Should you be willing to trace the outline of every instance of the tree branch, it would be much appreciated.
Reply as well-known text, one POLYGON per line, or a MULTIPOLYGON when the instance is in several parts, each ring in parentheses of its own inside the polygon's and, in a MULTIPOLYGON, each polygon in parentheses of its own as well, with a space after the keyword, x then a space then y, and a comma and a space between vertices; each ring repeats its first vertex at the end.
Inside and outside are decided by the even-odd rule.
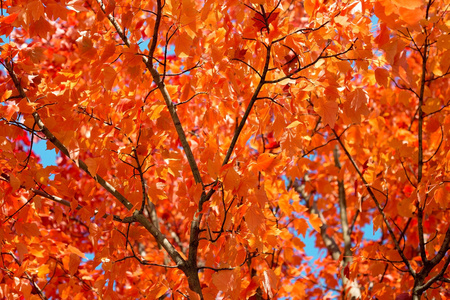
POLYGON ((401 257, 410 274, 415 278, 416 277, 416 273, 409 262, 404 253, 400 247, 392 228, 383 210, 374 193, 372 189, 363 176, 362 172, 359 169, 355 161, 343 143, 340 136, 336 132, 333 128, 332 131, 336 137, 338 142, 358 174, 361 180, 364 184, 369 194, 374 202, 379 213, 380 213, 387 228, 390 236, 393 242, 394 242, 395 248, 401 257))

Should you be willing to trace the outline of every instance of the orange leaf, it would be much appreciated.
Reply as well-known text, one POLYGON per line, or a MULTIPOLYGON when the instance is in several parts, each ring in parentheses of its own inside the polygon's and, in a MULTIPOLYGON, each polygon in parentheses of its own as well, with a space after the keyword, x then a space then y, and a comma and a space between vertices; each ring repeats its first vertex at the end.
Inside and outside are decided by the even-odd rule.
POLYGON ((330 101, 320 98, 315 104, 314 110, 322 117, 322 122, 327 125, 327 123, 330 127, 334 127, 336 120, 338 109, 338 104, 334 101, 330 101))
POLYGON ((308 225, 307 221, 303 218, 298 218, 294 220, 294 228, 296 229, 297 233, 302 235, 304 237, 306 236, 307 230, 309 226, 308 225))
POLYGON ((48 265, 41 265, 38 269, 37 277, 38 276, 40 278, 45 278, 46 276, 46 275, 50 273, 50 269, 48 265))
POLYGON ((433 117, 433 116, 429 118, 428 119, 426 123, 426 130, 429 132, 434 132, 440 128, 441 124, 438 119, 437 117, 433 117))
POLYGON ((302 3, 304 3, 304 7, 306 12, 310 17, 314 17, 316 9, 317 9, 319 5, 319 1, 315 0, 306 0, 302 3))
POLYGON ((409 9, 413 9, 418 8, 424 4, 424 1, 422 0, 392 0, 392 1, 396 6, 405 8, 409 9))
POLYGON ((161 111, 167 106, 164 105, 153 105, 150 109, 148 116, 150 119, 151 120, 155 120, 159 118, 160 116, 161 111))
POLYGON ((34 108, 39 104, 35 103, 32 103, 25 100, 27 99, 22 99, 18 104, 19 109, 22 114, 31 114, 34 110, 34 108))
POLYGON ((240 183, 240 177, 238 173, 233 169, 235 168, 230 168, 227 173, 223 182, 224 186, 225 189, 230 190, 234 190, 238 188, 240 183))
POLYGON ((253 234, 258 234, 259 229, 263 227, 264 221, 264 216, 261 210, 257 205, 254 204, 250 206, 245 215, 245 220, 251 232, 255 233, 253 234))
POLYGON ((268 269, 263 272, 263 277, 262 284, 265 291, 269 297, 269 298, 273 298, 274 296, 274 290, 276 293, 277 289, 277 285, 278 279, 276 275, 272 269, 268 269))
POLYGON ((1 116, 5 118, 7 121, 11 121, 11 120, 13 116, 16 112, 19 112, 19 107, 12 101, 7 101, 6 104, 1 106, 1 116))
POLYGON ((229 290, 232 285, 234 280, 235 280, 234 276, 234 272, 231 270, 224 270, 213 274, 212 279, 213 284, 217 287, 218 290, 225 291, 229 290))
POLYGON ((44 16, 44 7, 40 0, 34 0, 26 2, 26 6, 24 7, 25 17, 27 18, 27 22, 32 23, 30 22, 35 21, 44 16))
POLYGON ((159 282, 156 282, 146 293, 152 296, 152 299, 158 299, 164 295, 168 290, 169 288, 165 285, 159 282))
POLYGON ((67 248, 68 252, 69 252, 77 255, 85 259, 87 259, 87 258, 83 252, 82 252, 77 248, 73 246, 69 245, 68 246, 67 248))
POLYGON ((68 270, 70 275, 74 275, 77 272, 79 264, 80 264, 81 260, 81 259, 77 254, 71 253, 69 259, 69 263, 68 270))
POLYGON ((183 32, 174 37, 174 42, 175 48, 174 50, 176 55, 181 58, 182 57, 187 57, 189 54, 192 43, 192 40, 189 35, 185 32, 183 32))
POLYGON ((301 124, 303 124, 299 121, 297 120, 295 121, 294 121, 287 126, 286 129, 290 129, 296 127, 301 124))
POLYGON ((399 215, 409 218, 409 217, 413 217, 413 213, 415 210, 415 205, 414 205, 412 200, 411 197, 404 197, 404 198, 397 202, 397 208, 399 215))
POLYGON ((311 213, 309 217, 309 221, 311 225, 316 231, 320 232, 320 227, 322 226, 322 222, 318 216, 317 214, 311 213))
POLYGON ((22 243, 17 243, 16 246, 19 257, 19 261, 22 262, 25 256, 28 252, 28 249, 26 245, 22 243))
POLYGON ((7 24, 11 24, 15 21, 18 16, 18 14, 17 13, 13 13, 7 16, 4 16, 0 17, 0 22, 3 23, 7 24))
POLYGON ((77 40, 79 50, 82 57, 87 58, 92 58, 96 56, 97 52, 93 45, 93 43, 91 39, 85 36, 81 37, 77 40))
POLYGON ((348 94, 347 100, 344 105, 344 111, 347 116, 351 118, 354 123, 361 123, 361 115, 368 115, 369 111, 367 107, 368 97, 367 93, 361 88, 357 88, 352 92, 348 94))
POLYGON ((67 18, 67 10, 65 6, 60 3, 54 2, 46 2, 46 7, 45 11, 49 19, 53 20, 54 21, 59 18, 62 20, 66 20, 67 18))
POLYGON ((106 89, 111 90, 114 84, 115 78, 116 80, 117 75, 116 71, 111 66, 107 65, 103 68, 102 72, 104 79, 104 84, 106 89))
POLYGON ((377 68, 375 71, 375 76, 376 80, 379 85, 384 87, 387 88, 388 86, 389 71, 385 69, 381 68, 377 68))
POLYGON ((40 18, 40 19, 33 23, 30 27, 30 35, 34 35, 39 36, 44 39, 55 32, 55 28, 43 17, 40 18))
POLYGON ((446 34, 448 35, 444 35, 437 37, 437 41, 436 46, 440 49, 449 49, 450 47, 450 35, 446 34))
POLYGON ((441 209, 447 209, 447 208, 449 204, 449 193, 444 189, 446 188, 439 188, 435 191, 434 196, 434 198, 437 203, 439 204, 441 209))
POLYGON ((85 165, 86 163, 89 173, 93 176, 95 176, 98 170, 98 166, 97 161, 93 158, 90 157, 85 160, 85 165))
POLYGON ((267 29, 268 24, 272 23, 278 16, 279 14, 279 12, 272 12, 270 15, 266 13, 264 16, 260 13, 255 13, 254 17, 252 19, 254 22, 253 26, 257 28, 258 31, 261 31, 263 29, 267 29))
POLYGON ((269 168, 272 164, 276 156, 275 154, 269 153, 263 153, 258 157, 257 162, 257 167, 258 171, 263 171, 269 168))
POLYGON ((102 61, 106 61, 109 58, 115 54, 116 49, 116 45, 112 42, 111 43, 107 43, 104 47, 103 54, 102 52, 101 59, 102 61))

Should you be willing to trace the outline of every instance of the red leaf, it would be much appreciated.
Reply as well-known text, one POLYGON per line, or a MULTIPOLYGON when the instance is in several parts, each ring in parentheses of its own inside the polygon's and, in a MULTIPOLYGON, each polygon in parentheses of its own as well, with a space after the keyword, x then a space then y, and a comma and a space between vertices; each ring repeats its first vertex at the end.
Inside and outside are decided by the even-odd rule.
POLYGON ((257 28, 258 31, 262 31, 260 30, 265 29, 267 30, 270 23, 271 23, 278 17, 279 13, 280 12, 274 12, 270 15, 270 17, 268 13, 265 13, 264 15, 260 13, 255 13, 255 15, 252 19, 254 22, 253 26, 257 28))

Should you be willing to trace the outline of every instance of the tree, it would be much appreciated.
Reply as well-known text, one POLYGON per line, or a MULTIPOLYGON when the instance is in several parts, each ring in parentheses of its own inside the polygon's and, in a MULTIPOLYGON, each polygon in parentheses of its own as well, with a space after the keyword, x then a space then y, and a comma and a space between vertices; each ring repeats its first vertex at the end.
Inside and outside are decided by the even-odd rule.
POLYGON ((1 47, 0 159, 1 163, 1 297, 30 299, 103 298, 275 299, 279 298, 308 299, 333 297, 391 299, 449 299, 450 230, 448 204, 450 62, 449 5, 442 1, 265 1, 102 1, 1 1, 6 13, 0 19, 0 34, 10 37, 1 47), (57 166, 43 167, 32 146, 40 139, 59 153, 57 166), (327 257, 307 258, 301 236, 316 239, 316 247, 327 250, 327 257), (369 224, 382 233, 378 241, 365 240, 363 227, 369 224))

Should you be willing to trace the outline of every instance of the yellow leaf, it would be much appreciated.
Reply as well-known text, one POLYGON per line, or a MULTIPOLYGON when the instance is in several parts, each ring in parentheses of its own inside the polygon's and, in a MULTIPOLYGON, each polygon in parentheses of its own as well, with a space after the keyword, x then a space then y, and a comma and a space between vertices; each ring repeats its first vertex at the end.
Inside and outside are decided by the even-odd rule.
POLYGON ((160 116, 161 111, 165 108, 165 105, 154 105, 153 107, 152 105, 149 115, 150 120, 155 120, 159 118, 160 116))
POLYGON ((50 273, 50 269, 48 265, 42 265, 38 268, 38 272, 37 276, 40 278, 45 278, 46 276, 46 275, 50 273))
POLYGON ((288 129, 296 127, 301 124, 301 122, 297 120, 293 122, 286 127, 288 129))
POLYGON ((0 97, 0 102, 4 102, 7 99, 12 95, 12 90, 6 90, 0 97))

